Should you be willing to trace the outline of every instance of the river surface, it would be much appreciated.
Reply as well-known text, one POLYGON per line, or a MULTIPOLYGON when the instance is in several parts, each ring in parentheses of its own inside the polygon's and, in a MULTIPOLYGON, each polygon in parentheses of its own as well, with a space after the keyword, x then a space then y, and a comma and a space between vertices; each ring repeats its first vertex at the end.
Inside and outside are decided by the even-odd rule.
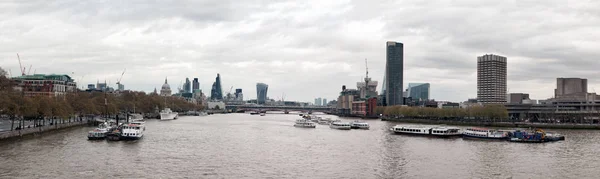
MULTIPOLYGON (((86 134, 93 127, 82 127, 67 129, 19 139, 0 141, 0 178, 359 178, 568 178, 598 178, 600 174, 600 131, 580 130, 554 130, 566 135, 566 140, 552 143, 531 144, 473 140, 459 138, 447 139, 389 134, 389 128, 398 123, 375 120, 366 120, 371 126, 371 130, 335 130, 320 124, 315 130, 292 127, 298 114, 268 114, 264 116, 244 114, 219 114, 199 117, 184 117, 171 121, 148 120, 144 138, 137 141, 87 141, 86 134)), ((335 119, 338 117, 321 115, 335 119)))

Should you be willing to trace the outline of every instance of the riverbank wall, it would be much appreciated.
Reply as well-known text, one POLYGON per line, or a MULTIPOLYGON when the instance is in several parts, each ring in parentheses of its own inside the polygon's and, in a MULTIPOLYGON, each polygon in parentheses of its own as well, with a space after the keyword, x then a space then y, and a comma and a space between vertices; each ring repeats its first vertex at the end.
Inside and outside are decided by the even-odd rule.
POLYGON ((516 122, 485 122, 463 121, 440 120, 426 119, 414 119, 392 118, 385 118, 385 117, 380 120, 385 121, 389 121, 407 123, 430 124, 434 125, 438 125, 442 124, 446 125, 463 126, 468 126, 491 127, 516 128, 531 128, 554 129, 581 129, 596 130, 600 130, 600 124, 576 124, 554 123, 538 123, 516 122))
POLYGON ((17 137, 28 136, 26 135, 40 134, 46 132, 55 130, 68 128, 78 126, 88 125, 88 121, 83 120, 85 121, 77 121, 68 123, 44 126, 31 128, 27 128, 20 130, 16 130, 10 131, 0 132, 0 140, 12 138, 17 137))

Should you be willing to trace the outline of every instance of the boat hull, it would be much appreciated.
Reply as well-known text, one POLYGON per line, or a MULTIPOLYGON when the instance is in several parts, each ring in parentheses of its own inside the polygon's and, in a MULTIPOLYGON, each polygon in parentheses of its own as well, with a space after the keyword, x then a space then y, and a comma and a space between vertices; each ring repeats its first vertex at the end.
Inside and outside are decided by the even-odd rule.
POLYGON ((177 113, 161 113, 160 116, 160 120, 172 120, 177 119, 178 115, 177 113))
POLYGON ((94 137, 88 136, 88 140, 103 140, 107 138, 105 136, 101 137, 94 137))
POLYGON ((352 128, 350 126, 346 127, 338 126, 331 126, 330 124, 330 128, 332 129, 345 130, 349 130, 352 128))
POLYGON ((294 125, 294 127, 303 128, 316 128, 316 125, 312 126, 304 125, 294 125))
POLYGON ((509 138, 507 137, 497 137, 477 136, 465 134, 463 134, 461 135, 465 138, 483 139, 494 140, 506 140, 509 138))
POLYGON ((134 136, 122 136, 121 135, 120 140, 138 140, 143 138, 143 136, 138 136, 140 137, 134 136))

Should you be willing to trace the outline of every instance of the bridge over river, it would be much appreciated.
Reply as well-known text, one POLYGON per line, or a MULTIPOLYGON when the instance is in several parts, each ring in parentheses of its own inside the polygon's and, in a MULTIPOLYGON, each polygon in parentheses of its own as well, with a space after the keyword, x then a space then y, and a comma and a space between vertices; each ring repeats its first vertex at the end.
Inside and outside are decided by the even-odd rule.
POLYGON ((278 106, 256 105, 249 105, 245 104, 243 105, 226 105, 226 109, 234 112, 245 111, 291 111, 312 112, 320 112, 329 113, 335 111, 335 107, 321 106, 278 106))

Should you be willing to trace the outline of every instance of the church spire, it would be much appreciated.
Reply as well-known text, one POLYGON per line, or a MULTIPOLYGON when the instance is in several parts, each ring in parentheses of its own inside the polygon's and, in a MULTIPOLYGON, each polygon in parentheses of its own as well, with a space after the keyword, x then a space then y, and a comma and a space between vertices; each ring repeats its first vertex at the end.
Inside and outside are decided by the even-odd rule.
POLYGON ((167 84, 167 77, 165 77, 165 84, 167 84))

